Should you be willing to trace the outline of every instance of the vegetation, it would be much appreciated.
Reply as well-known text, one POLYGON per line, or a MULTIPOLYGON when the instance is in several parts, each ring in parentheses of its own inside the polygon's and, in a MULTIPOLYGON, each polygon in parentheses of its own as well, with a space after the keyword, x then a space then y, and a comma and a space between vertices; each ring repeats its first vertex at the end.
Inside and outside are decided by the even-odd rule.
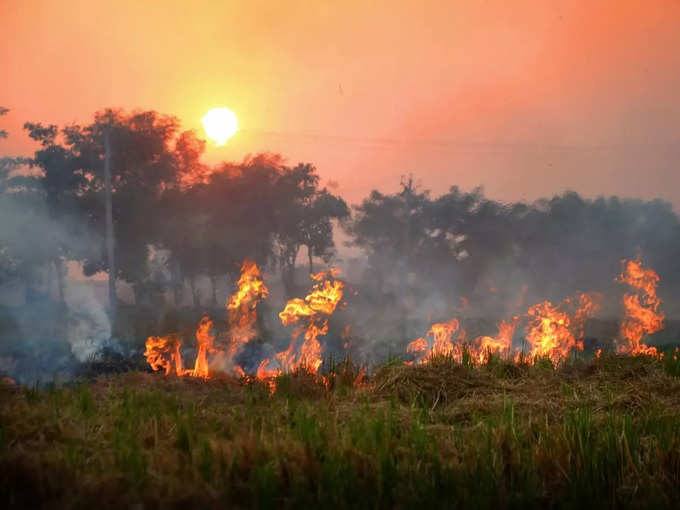
POLYGON ((343 199, 325 188, 316 167, 308 163, 289 165, 281 155, 262 154, 209 167, 201 161, 206 144, 193 133, 182 129, 177 118, 152 111, 125 111, 106 109, 95 113, 90 124, 62 126, 25 123, 26 132, 40 145, 32 158, 0 158, 0 213, 13 221, 0 223, 0 284, 20 283, 26 287, 26 301, 30 303, 46 292, 39 280, 55 280, 62 301, 67 262, 82 262, 85 273, 109 272, 105 246, 104 188, 105 134, 109 132, 116 270, 112 278, 130 283, 136 304, 172 302, 172 306, 185 306, 185 286, 192 306, 216 306, 217 287, 232 281, 245 257, 278 274, 288 298, 296 296, 295 266, 304 255, 307 269, 336 262, 334 224, 339 221, 351 244, 363 252, 354 277, 359 291, 384 315, 392 308, 405 320, 412 302, 436 296, 447 310, 458 304, 463 295, 472 307, 489 307, 502 316, 508 303, 516 301, 522 285, 529 287, 528 300, 560 300, 576 291, 612 291, 620 260, 640 255, 661 275, 663 301, 677 307, 679 301, 680 221, 668 202, 601 197, 589 200, 571 192, 530 203, 505 204, 486 198, 481 188, 465 192, 455 186, 434 197, 410 178, 403 179, 399 190, 391 195, 374 190, 351 210, 343 199), (210 290, 201 294, 197 280, 209 281, 210 290))
POLYGON ((45 504, 62 507, 141 505, 148 509, 169 505, 260 507, 328 506, 346 508, 474 507, 489 508, 540 506, 573 507, 599 505, 610 507, 671 506, 680 495, 680 384, 677 361, 670 352, 663 360, 605 355, 590 361, 571 360, 556 369, 549 363, 514 364, 495 358, 478 368, 444 359, 411 368, 395 361, 378 369, 367 386, 354 387, 355 371, 348 362, 335 368, 324 386, 303 372, 278 377, 272 397, 266 384, 245 380, 179 378, 132 372, 58 388, 34 389, 3 385, 0 413, 0 495, 5 507, 24 507, 45 504))
MULTIPOLYGON (((350 210, 343 198, 328 191, 313 164, 288 164, 280 155, 262 154, 208 168, 201 160, 205 144, 175 118, 152 111, 129 112, 107 109, 95 114, 91 124, 62 126, 27 123, 24 128, 39 146, 32 159, 0 157, 0 288, 23 287, 24 300, 0 306, 0 499, 5 507, 175 506, 408 508, 417 507, 670 506, 680 495, 680 363, 674 350, 661 359, 607 355, 619 333, 621 308, 620 259, 641 256, 660 276, 659 303, 655 271, 647 292, 633 295, 633 304, 655 320, 655 328, 638 327, 640 334, 655 332, 680 310, 680 220, 667 202, 598 197, 592 201, 572 192, 531 203, 505 204, 486 198, 480 188, 465 193, 455 186, 435 197, 407 177, 395 194, 375 190, 350 210), (206 380, 149 374, 142 353, 148 336, 177 334, 190 352, 197 342, 195 325, 206 312, 217 321, 225 309, 217 299, 238 276, 243 259, 252 259, 281 285, 261 307, 243 355, 245 372, 255 372, 260 361, 288 346, 290 331, 281 330, 279 313, 286 301, 306 294, 296 281, 296 268, 303 256, 306 271, 340 262, 335 245, 337 224, 360 254, 345 263, 343 304, 321 329, 325 357, 351 352, 371 367, 390 359, 366 380, 349 360, 321 365, 322 380, 303 370, 268 381, 220 376, 206 380), (493 356, 477 367, 466 351, 460 363, 442 357, 414 367, 392 358, 442 317, 460 316, 470 340, 492 334, 498 317, 528 320, 527 307, 548 299, 558 303, 578 291, 599 291, 611 297, 579 334, 588 355, 605 350, 600 358, 585 360, 583 351, 556 368, 548 358, 514 364, 493 356), (87 275, 107 272, 114 297, 116 280, 131 284, 134 305, 109 306, 109 316, 93 294, 66 277, 76 261, 87 275), (31 385, 36 381, 73 379, 66 385, 31 385)), ((678 343, 678 322, 668 321, 670 327, 649 339, 658 346, 678 343)))

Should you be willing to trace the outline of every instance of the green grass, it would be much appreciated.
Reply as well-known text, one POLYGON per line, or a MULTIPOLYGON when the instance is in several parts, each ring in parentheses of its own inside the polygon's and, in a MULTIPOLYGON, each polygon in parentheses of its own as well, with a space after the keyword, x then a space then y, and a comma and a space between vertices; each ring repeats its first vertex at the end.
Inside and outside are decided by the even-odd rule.
POLYGON ((277 378, 277 392, 271 397, 268 385, 223 379, 206 381, 132 372, 68 386, 39 389, 0 385, 0 503, 4 507, 50 506, 64 508, 129 506, 254 507, 429 508, 474 507, 479 508, 672 506, 680 495, 680 370, 670 354, 661 360, 604 355, 600 360, 568 362, 556 368, 547 363, 515 365, 494 357, 482 367, 442 360, 427 366, 406 367, 394 361, 376 370, 369 388, 353 388, 354 373, 348 364, 338 363, 324 386, 302 371, 277 378))

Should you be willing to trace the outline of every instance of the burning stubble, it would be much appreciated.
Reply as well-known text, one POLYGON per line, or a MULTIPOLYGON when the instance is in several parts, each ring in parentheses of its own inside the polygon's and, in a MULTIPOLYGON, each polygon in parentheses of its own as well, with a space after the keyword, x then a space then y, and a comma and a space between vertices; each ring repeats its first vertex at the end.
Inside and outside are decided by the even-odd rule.
MULTIPOLYGON (((545 358, 555 365, 562 363, 575 351, 584 351, 584 325, 598 310, 603 297, 599 292, 577 294, 556 305, 547 300, 530 306, 525 313, 502 319, 494 336, 481 335, 468 341, 468 334, 458 318, 432 324, 425 335, 409 343, 406 349, 406 365, 428 364, 432 359, 445 358, 460 363, 484 364, 493 356, 517 362, 533 362, 545 358), (513 341, 521 321, 526 322, 523 342, 519 344, 513 341)), ((257 324, 257 306, 268 297, 269 293, 257 264, 247 259, 242 266, 237 291, 227 300, 228 330, 220 335, 216 335, 214 322, 207 315, 201 319, 195 333, 198 350, 193 370, 184 369, 180 349, 182 342, 178 333, 162 337, 151 336, 147 341, 145 356, 152 369, 170 375, 209 378, 220 374, 251 378, 235 360, 246 344, 259 335, 257 324)), ((329 319, 343 303, 344 283, 338 279, 339 269, 309 275, 314 283, 306 297, 290 299, 278 315, 282 325, 293 327, 289 348, 259 360, 254 378, 267 381, 272 392, 276 389, 274 379, 279 375, 302 370, 323 380, 319 370, 323 362, 324 346, 321 340, 329 331, 329 319)), ((660 278, 651 268, 644 268, 640 259, 622 261, 624 271, 615 279, 633 289, 623 295, 623 316, 619 338, 613 340, 616 351, 623 354, 660 356, 657 350, 644 344, 642 338, 663 328, 664 315, 659 309, 661 301, 655 293, 660 278)), ((356 384, 365 384, 365 367, 356 384)), ((343 339, 349 335, 351 325, 345 325, 343 339)))

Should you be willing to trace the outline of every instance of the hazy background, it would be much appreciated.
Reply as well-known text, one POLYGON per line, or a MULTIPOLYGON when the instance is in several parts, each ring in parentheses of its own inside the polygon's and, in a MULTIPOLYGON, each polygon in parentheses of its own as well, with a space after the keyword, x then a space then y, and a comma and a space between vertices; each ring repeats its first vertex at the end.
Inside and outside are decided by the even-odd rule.
POLYGON ((465 189, 482 183, 488 197, 506 201, 550 196, 569 188, 591 197, 601 193, 670 200, 677 211, 680 200, 680 172, 676 169, 680 146, 680 2, 674 0, 642 1, 535 1, 437 2, 427 1, 371 2, 253 1, 245 2, 125 1, 120 2, 5 0, 0 1, 1 64, 0 103, 12 110, 3 123, 11 136, 2 144, 4 154, 29 156, 35 147, 20 128, 29 119, 60 124, 89 121, 93 112, 106 106, 153 109, 178 115, 185 126, 199 128, 201 116, 214 105, 226 105, 237 113, 243 130, 223 148, 208 148, 207 161, 239 160, 246 154, 266 150, 283 153, 292 161, 313 161, 325 180, 339 183, 335 190, 353 204, 373 188, 396 191, 401 175, 412 171, 424 186, 436 192, 456 183, 465 189))

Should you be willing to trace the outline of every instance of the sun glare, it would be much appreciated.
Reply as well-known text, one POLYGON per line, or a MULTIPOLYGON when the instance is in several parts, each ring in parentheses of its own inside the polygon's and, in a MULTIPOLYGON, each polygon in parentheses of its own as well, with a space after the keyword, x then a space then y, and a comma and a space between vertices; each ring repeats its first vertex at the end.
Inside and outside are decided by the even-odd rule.
POLYGON ((221 146, 238 131, 238 121, 236 116, 232 111, 225 107, 211 109, 202 117, 201 121, 207 136, 219 146, 221 146))

